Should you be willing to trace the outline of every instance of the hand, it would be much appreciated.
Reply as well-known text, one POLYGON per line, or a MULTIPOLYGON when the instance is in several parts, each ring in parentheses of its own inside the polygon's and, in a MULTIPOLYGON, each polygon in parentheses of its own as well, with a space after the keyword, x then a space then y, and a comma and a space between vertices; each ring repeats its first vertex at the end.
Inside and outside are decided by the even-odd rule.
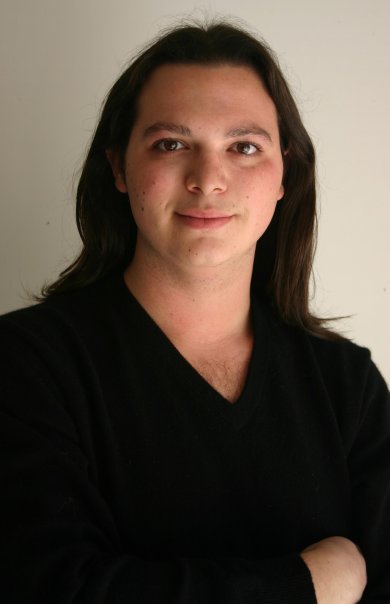
POLYGON ((354 604, 359 602, 367 582, 365 560, 356 545, 351 541, 343 537, 336 536, 325 539, 308 547, 300 554, 310 571, 315 589, 318 604, 354 604))

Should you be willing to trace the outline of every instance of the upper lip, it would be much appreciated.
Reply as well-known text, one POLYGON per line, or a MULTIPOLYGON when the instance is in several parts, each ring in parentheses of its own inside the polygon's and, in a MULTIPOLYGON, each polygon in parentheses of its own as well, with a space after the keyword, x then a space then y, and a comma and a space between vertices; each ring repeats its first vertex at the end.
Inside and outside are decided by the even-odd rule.
POLYGON ((182 210, 176 213, 180 214, 179 215, 196 218, 206 219, 227 218, 231 218, 232 214, 215 209, 204 209, 192 208, 187 210, 182 210))

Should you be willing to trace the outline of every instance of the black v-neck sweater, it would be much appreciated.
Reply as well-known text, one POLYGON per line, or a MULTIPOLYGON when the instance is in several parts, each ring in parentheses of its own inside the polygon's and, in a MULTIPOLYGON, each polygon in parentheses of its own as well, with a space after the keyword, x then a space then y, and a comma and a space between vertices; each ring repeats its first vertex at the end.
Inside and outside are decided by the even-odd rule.
POLYGON ((253 300, 254 349, 244 392, 232 406, 191 367, 127 290, 120 276, 1 317, 1 379, 0 462, 1 478, 0 591, 5 604, 294 604, 312 604, 316 601, 310 573, 298 553, 310 544, 332 535, 345 535, 361 546, 367 563, 369 580, 363 603, 390 603, 390 406, 388 390, 366 350, 348 342, 328 342, 281 323, 263 303, 253 300))

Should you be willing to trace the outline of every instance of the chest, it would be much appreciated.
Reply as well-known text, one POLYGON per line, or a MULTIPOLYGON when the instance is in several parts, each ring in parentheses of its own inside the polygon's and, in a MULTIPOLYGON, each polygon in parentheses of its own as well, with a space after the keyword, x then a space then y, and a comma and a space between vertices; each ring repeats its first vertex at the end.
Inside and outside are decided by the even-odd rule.
POLYGON ((237 341, 215 346, 204 346, 197 348, 193 346, 189 346, 181 343, 178 347, 178 349, 182 355, 196 372, 217 392, 226 400, 234 404, 239 398, 244 388, 248 373, 249 366, 253 348, 253 338, 248 333, 245 337, 241 338, 237 341))
MULTIPOLYGON (((137 346, 118 358, 113 380, 101 382, 102 392, 94 398, 105 401, 108 415, 102 423, 100 433, 106 435, 107 443, 100 442, 96 457, 105 461, 104 473, 96 461, 97 481, 104 488, 107 500, 126 543, 133 544, 140 553, 199 555, 209 554, 258 556, 299 549, 330 534, 344 534, 347 520, 349 482, 343 447, 327 393, 321 380, 310 374, 308 363, 292 354, 283 354, 283 347, 277 347, 277 354, 269 355, 265 341, 257 338, 255 347, 243 346, 207 350, 207 355, 193 349, 181 350, 159 336, 157 342, 149 336, 143 338, 137 346), (229 404, 245 384, 245 388, 234 405, 229 404)), ((106 375, 103 364, 97 375, 106 375)))
POLYGON ((245 396, 233 406, 219 399, 204 382, 194 379, 186 372, 182 382, 177 378, 173 388, 171 373, 160 380, 158 396, 151 398, 147 393, 153 384, 149 381, 145 385, 142 403, 134 397, 135 407, 127 403, 128 420, 123 416, 115 424, 124 461, 120 494, 112 503, 118 519, 129 541, 141 548, 166 553, 168 549, 198 555, 207 551, 213 554, 258 556, 301 548, 329 534, 343 534, 347 520, 348 477, 336 428, 319 393, 316 401, 309 389, 300 391, 299 400, 281 384, 274 380, 256 382, 256 388, 245 388, 245 396), (250 407, 245 422, 240 421, 244 405, 250 407))
POLYGON ((225 354, 219 358, 192 357, 188 359, 192 366, 207 383, 227 400, 231 403, 235 403, 238 399, 244 387, 248 371, 249 362, 250 358, 249 354, 230 356, 225 354))

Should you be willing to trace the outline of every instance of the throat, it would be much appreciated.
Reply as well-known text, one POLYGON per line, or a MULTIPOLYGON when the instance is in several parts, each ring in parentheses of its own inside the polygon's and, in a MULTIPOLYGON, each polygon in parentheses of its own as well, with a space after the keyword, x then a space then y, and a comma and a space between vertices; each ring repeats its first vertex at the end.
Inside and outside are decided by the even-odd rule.
POLYGON ((229 279, 215 281, 204 288, 199 282, 187 287, 165 279, 160 273, 157 279, 146 279, 145 275, 152 275, 154 270, 136 271, 133 263, 125 273, 125 282, 133 295, 179 352, 203 379, 229 402, 235 403, 242 393, 246 380, 253 347, 253 339, 250 308, 250 280, 242 271, 240 279, 231 274, 229 279), (144 275, 141 280, 140 274, 144 275))

